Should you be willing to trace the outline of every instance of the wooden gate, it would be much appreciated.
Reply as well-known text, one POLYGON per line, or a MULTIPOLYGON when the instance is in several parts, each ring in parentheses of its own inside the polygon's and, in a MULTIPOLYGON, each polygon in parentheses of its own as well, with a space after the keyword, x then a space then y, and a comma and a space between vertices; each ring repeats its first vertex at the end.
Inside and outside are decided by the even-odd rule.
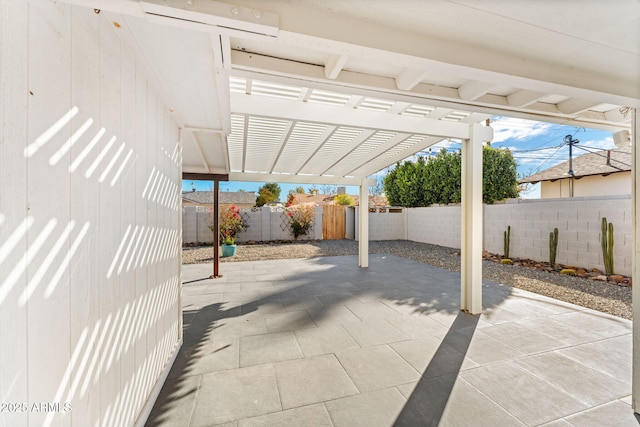
POLYGON ((322 213, 322 238, 325 240, 329 240, 344 239, 346 235, 346 214, 345 210, 346 206, 340 205, 324 205, 322 213))

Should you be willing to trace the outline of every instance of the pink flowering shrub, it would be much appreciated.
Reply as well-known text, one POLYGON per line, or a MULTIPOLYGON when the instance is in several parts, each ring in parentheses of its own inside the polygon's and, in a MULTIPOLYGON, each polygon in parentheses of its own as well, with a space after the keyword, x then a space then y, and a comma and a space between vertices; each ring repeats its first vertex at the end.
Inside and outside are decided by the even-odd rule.
MULTIPOLYGON (((219 237, 220 243, 230 242, 230 241, 234 242, 236 234, 248 228, 248 224, 245 223, 240 213, 239 209, 235 206, 229 207, 222 207, 219 212, 219 230, 220 232, 219 237)), ((211 216, 209 228, 215 233, 213 222, 213 218, 211 216)))
POLYGON ((302 235, 307 235, 315 219, 315 207, 311 205, 296 205, 287 207, 286 214, 289 218, 293 235, 295 239, 302 235))

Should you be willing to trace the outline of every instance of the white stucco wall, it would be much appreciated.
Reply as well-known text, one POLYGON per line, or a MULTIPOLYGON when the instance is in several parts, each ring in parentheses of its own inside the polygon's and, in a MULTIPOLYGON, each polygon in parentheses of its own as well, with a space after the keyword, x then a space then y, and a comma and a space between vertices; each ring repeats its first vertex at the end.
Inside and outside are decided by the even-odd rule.
MULTIPOLYGON (((606 196, 619 195, 627 195, 631 194, 631 172, 620 172, 606 176, 589 176, 574 180, 574 197, 606 196)), ((541 198, 552 198, 569 197, 570 193, 569 179, 564 179, 553 182, 546 181, 541 183, 541 198)))
POLYGON ((0 245, 0 402, 26 404, 27 412, 0 412, 0 426, 129 426, 142 419, 152 403, 181 340, 180 277, 180 164, 177 128, 141 63, 129 52, 107 14, 45 0, 22 1, 0 0, 0 245), (45 411, 33 411, 32 404, 52 404, 45 411))

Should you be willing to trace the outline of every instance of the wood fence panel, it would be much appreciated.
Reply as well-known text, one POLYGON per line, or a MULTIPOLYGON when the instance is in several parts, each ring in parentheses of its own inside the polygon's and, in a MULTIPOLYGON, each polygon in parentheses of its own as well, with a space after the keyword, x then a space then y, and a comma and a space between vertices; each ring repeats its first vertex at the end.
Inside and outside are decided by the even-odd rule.
POLYGON ((345 206, 339 205, 323 205, 322 224, 323 230, 322 236, 323 240, 329 240, 344 239, 346 235, 346 223, 345 206))

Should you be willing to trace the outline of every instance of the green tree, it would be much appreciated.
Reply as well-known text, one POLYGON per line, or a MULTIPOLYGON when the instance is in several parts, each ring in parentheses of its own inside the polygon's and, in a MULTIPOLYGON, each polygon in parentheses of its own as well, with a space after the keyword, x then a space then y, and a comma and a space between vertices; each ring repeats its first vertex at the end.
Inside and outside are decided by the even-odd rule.
MULTIPOLYGON (((384 190, 390 204, 395 206, 418 207, 436 203, 446 204, 451 203, 459 203, 461 199, 461 156, 459 152, 450 153, 443 149, 436 156, 426 161, 422 157, 415 162, 406 161, 402 164, 398 163, 394 169, 384 178, 384 190)), ((484 147, 483 152, 483 202, 490 204, 495 201, 518 196, 517 185, 516 163, 509 150, 484 147)))
POLYGON ((276 183, 265 183, 258 191, 258 195, 256 199, 256 206, 261 207, 267 203, 280 201, 279 200, 281 190, 280 186, 276 183))
POLYGON ((429 198, 425 198, 424 185, 426 163, 423 158, 419 158, 417 162, 406 161, 402 164, 398 163, 394 169, 388 173, 384 180, 384 188, 387 199, 391 205, 411 207, 425 206, 431 203, 429 198))
POLYGON ((299 186, 295 188, 295 193, 300 194, 305 194, 305 190, 304 187, 300 186, 299 186))
POLYGON ((517 164, 513 157, 509 149, 499 149, 487 147, 483 150, 483 202, 489 204, 497 200, 502 200, 508 198, 514 198, 518 197, 517 168, 517 164))

